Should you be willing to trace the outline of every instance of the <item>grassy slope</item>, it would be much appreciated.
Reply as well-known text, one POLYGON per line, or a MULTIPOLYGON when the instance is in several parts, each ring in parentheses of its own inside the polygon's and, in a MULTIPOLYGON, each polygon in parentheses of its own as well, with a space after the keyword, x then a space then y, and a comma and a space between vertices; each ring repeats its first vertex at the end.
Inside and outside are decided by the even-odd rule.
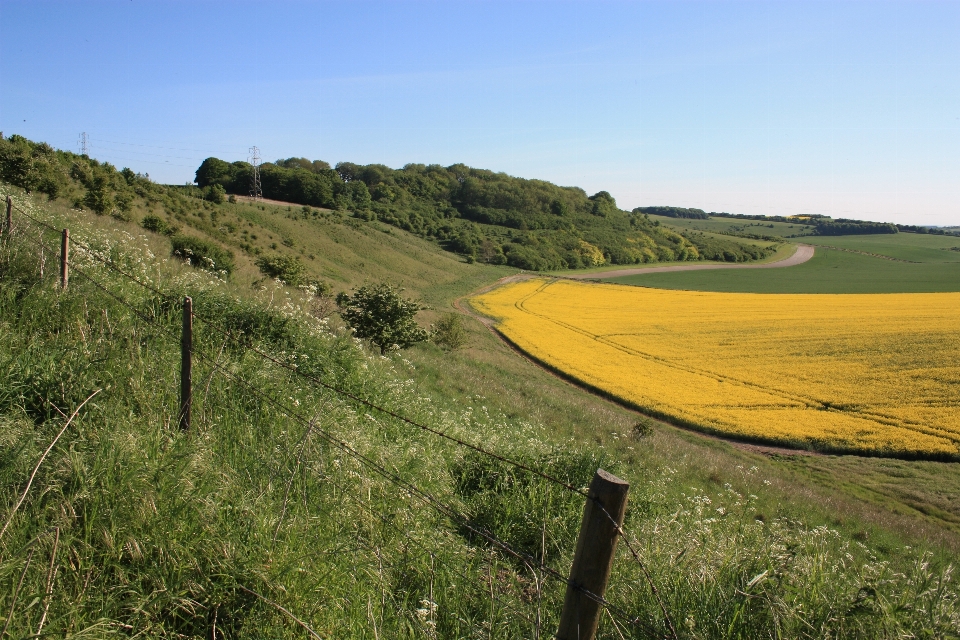
POLYGON ((960 237, 943 236, 909 233, 853 236, 811 236, 802 240, 807 243, 822 246, 834 247, 882 255, 898 259, 926 263, 960 263, 960 251, 949 249, 960 248, 960 237))
MULTIPOLYGON (((577 442, 615 462, 614 469, 633 483, 635 524, 638 528, 651 516, 691 493, 723 494, 726 482, 740 492, 751 491, 760 495, 749 508, 768 521, 776 517, 800 518, 811 525, 825 523, 858 540, 868 540, 874 550, 896 560, 903 542, 941 549, 948 557, 960 550, 960 528, 957 524, 960 483, 954 465, 884 461, 846 457, 769 456, 664 425, 655 428, 653 436, 641 439, 629 437, 638 416, 555 378, 515 354, 480 324, 469 320, 470 342, 466 349, 448 354, 429 344, 414 348, 392 363, 417 381, 418 393, 449 409, 487 411, 504 419, 475 424, 470 436, 498 448, 513 440, 517 423, 531 423, 536 439, 578 448, 577 442), (761 478, 769 479, 770 486, 756 485, 761 478), (934 489, 931 476, 939 478, 934 489)), ((511 271, 487 266, 465 264, 428 243, 401 232, 384 233, 369 223, 291 219, 296 208, 223 205, 221 222, 236 215, 237 232, 219 238, 237 247, 241 220, 257 238, 249 242, 264 250, 302 253, 309 269, 340 288, 370 280, 402 280, 412 294, 420 295, 439 310, 456 298, 511 271), (284 238, 294 239, 294 248, 269 245, 284 238)), ((240 294, 259 278, 250 260, 241 258, 232 289, 240 294)), ((116 228, 140 234, 135 225, 80 215, 85 222, 107 231, 116 228)), ((151 234, 149 241, 155 253, 162 255, 167 241, 151 234)), ((680 569, 668 563, 657 568, 663 580, 680 569)), ((365 621, 361 611, 344 612, 359 629, 365 621)), ((368 581, 357 587, 375 594, 376 585, 368 581)), ((670 545, 654 536, 647 545, 670 545)), ((61 207, 54 207, 62 216, 77 216, 61 207)), ((350 637, 367 637, 354 630, 350 637)), ((429 440, 420 446, 435 447, 429 440)), ((274 623, 282 626, 282 615, 274 623)))
MULTIPOLYGON (((814 468, 803 455, 770 458, 663 425, 662 453, 637 465, 644 470, 655 459, 685 459, 692 481, 704 482, 719 468, 758 464, 775 477, 782 473, 784 490, 767 509, 773 512, 783 509, 837 525, 843 522, 853 531, 888 529, 911 540, 932 538, 960 551, 960 465, 915 462, 889 463, 869 458, 822 456, 814 468), (689 450, 693 442, 720 457, 712 468, 700 467, 689 450), (801 477, 811 482, 797 499, 795 483, 801 477), (932 486, 928 472, 911 469, 934 469, 943 480, 932 486), (861 515, 850 522, 832 515, 836 512, 861 515), (865 482, 850 481, 851 466, 865 482), (837 505, 825 509, 811 508, 810 503, 837 505), (838 485, 846 488, 842 495, 831 495, 838 485), (859 504, 865 498, 873 507, 859 504)), ((461 258, 411 234, 376 222, 364 222, 329 212, 304 220, 299 206, 242 203, 221 205, 220 228, 235 216, 237 231, 220 237, 229 246, 238 246, 245 227, 247 242, 265 253, 278 252, 300 255, 314 275, 325 279, 338 289, 381 279, 404 284, 408 295, 421 297, 432 307, 420 319, 429 324, 439 311, 453 310, 453 300, 517 270, 511 268, 465 263, 461 258), (281 245, 283 238, 295 239, 293 248, 281 245)), ((627 432, 637 415, 562 382, 518 355, 477 322, 468 319, 472 339, 466 350, 447 355, 430 344, 407 351, 407 358, 416 365, 408 373, 431 388, 440 397, 456 398, 478 394, 509 417, 537 420, 565 438, 610 446, 609 432, 627 432), (597 427, 598 422, 620 425, 616 428, 597 427)), ((735 289, 739 281, 762 291, 760 283, 772 276, 770 291, 785 291, 785 280, 796 282, 800 291, 825 272, 837 290, 846 290, 858 273, 872 286, 885 286, 882 268, 894 276, 910 265, 845 252, 820 250, 809 263, 788 269, 703 271, 632 276, 622 280, 680 276, 730 278, 735 289), (833 260, 824 268, 818 262, 833 260)), ((239 259, 234 281, 242 287, 261 279, 251 257, 239 259)), ((954 239, 900 233, 897 237, 934 241, 935 246, 954 239)), ((135 225, 97 218, 103 226, 118 226, 136 230, 135 225)), ((931 272, 940 275, 943 265, 931 265, 931 272)), ((960 279, 947 280, 947 286, 956 286, 960 279)))
MULTIPOLYGON (((455 254, 439 250, 435 244, 380 222, 366 222, 333 212, 314 209, 319 215, 304 215, 301 207, 272 204, 257 205, 247 202, 220 205, 217 223, 223 231, 217 238, 239 254, 241 243, 259 250, 263 256, 278 253, 298 256, 305 262, 311 274, 327 282, 336 290, 347 289, 369 282, 387 281, 407 288, 407 295, 420 297, 430 305, 438 305, 465 287, 471 287, 516 271, 511 268, 467 263, 455 254), (229 232, 225 226, 231 222, 237 230, 229 232), (290 247, 283 244, 284 240, 291 243, 290 247)), ((241 260, 235 279, 243 285, 261 279, 252 259, 241 260)))

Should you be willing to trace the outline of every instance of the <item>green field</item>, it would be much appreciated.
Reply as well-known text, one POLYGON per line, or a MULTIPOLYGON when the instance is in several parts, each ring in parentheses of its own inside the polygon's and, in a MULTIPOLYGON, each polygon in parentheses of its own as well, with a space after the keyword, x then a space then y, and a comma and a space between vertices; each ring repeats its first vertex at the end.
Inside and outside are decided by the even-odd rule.
POLYGON ((851 250, 881 255, 908 261, 926 263, 960 263, 960 236, 944 236, 910 233, 900 233, 896 234, 885 234, 850 236, 809 236, 799 240, 805 243, 851 250))
MULTIPOLYGON (((733 292, 770 293, 866 293, 943 292, 960 291, 960 252, 946 251, 933 248, 860 243, 843 237, 824 238, 833 245, 846 244, 860 251, 878 252, 882 250, 898 255, 941 259, 936 262, 909 263, 839 250, 818 247, 813 258, 807 262, 793 267, 765 269, 730 269, 642 274, 608 279, 610 282, 659 288, 733 292)), ((956 238, 949 239, 933 236, 915 236, 923 239, 958 242, 956 238)), ((907 237, 914 234, 897 234, 907 237)))
POLYGON ((812 227, 801 223, 789 223, 773 221, 768 222, 764 221, 717 217, 705 219, 675 218, 666 216, 650 215, 651 220, 658 221, 662 224, 680 229, 696 230, 705 232, 760 235, 785 237, 806 236, 812 232, 812 227))

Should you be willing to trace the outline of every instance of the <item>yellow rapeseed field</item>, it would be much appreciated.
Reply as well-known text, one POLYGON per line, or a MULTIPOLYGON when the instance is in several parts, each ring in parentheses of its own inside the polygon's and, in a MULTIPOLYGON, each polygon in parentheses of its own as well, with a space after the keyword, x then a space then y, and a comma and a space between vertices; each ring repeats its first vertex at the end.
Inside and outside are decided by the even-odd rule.
POLYGON ((593 387, 613 395, 649 413, 704 430, 751 439, 826 450, 960 458, 960 293, 904 294, 758 294, 675 291, 558 280, 532 279, 505 285, 471 299, 477 310, 499 321, 498 330, 529 355, 593 387))

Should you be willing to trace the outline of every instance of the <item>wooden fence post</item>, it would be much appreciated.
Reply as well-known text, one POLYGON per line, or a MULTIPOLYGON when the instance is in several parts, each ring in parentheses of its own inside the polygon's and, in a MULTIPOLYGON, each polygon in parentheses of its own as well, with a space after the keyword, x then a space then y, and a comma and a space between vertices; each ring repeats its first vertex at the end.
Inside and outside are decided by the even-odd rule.
POLYGON ((69 275, 68 270, 69 246, 69 233, 68 229, 63 229, 62 235, 61 250, 61 287, 64 291, 67 288, 69 275))
POLYGON ((602 610, 600 604, 584 592, 603 598, 612 566, 618 539, 618 529, 622 524, 626 508, 629 484, 602 469, 598 469, 590 485, 582 522, 565 597, 559 628, 556 636, 557 640, 594 640, 602 610))
POLYGON ((186 431, 190 429, 191 416, 192 394, 192 301, 191 297, 185 297, 183 304, 181 351, 181 379, 179 425, 181 430, 186 431))
POLYGON ((6 212, 5 227, 4 231, 7 236, 11 233, 12 227, 12 210, 13 206, 12 197, 8 195, 6 198, 6 212))

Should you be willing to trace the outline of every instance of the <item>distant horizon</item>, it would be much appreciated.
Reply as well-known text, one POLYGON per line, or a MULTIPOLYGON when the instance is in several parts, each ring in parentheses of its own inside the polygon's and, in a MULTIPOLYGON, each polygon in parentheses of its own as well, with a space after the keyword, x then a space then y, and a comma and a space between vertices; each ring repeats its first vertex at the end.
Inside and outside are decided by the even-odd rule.
POLYGON ((120 167, 127 166, 166 184, 184 184, 206 156, 243 161, 256 144, 265 160, 294 157, 402 167, 406 163, 463 164, 516 176, 613 194, 622 209, 661 205, 754 215, 810 214, 922 226, 960 226, 960 38, 960 3, 718 2, 275 2, 268 5, 215 1, 198 3, 106 0, 94 2, 0 0, 4 37, 0 39, 0 130, 77 152, 80 132, 89 134, 92 156, 120 167))

